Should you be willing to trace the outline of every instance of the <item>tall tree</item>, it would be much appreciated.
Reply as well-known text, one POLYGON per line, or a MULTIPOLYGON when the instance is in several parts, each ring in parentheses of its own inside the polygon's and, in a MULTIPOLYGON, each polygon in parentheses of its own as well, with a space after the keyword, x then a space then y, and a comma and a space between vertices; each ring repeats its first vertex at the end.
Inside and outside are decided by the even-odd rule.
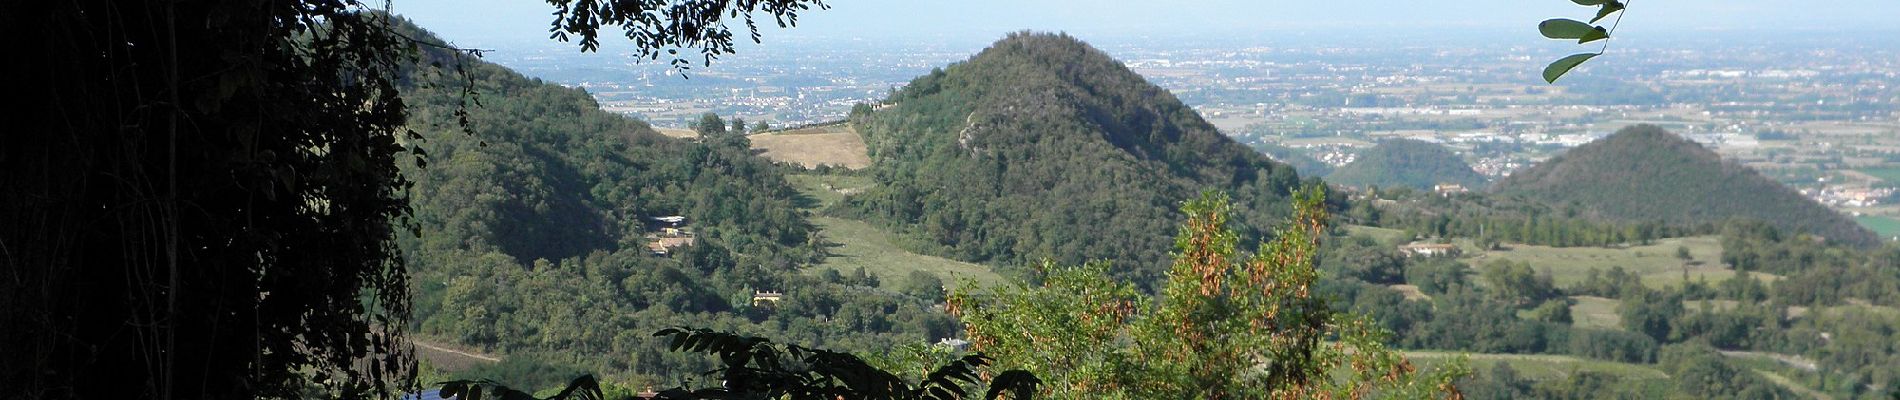
MULTIPOLYGON (((400 72, 420 61, 454 63, 450 60, 417 58, 419 46, 446 47, 414 40, 358 0, 139 2, 84 0, 9 4, 0 14, 0 35, 12 39, 20 62, 8 63, 8 76, 30 77, 12 90, 22 105, 10 123, 23 133, 0 136, 0 226, 0 261, 10 273, 0 278, 0 330, 0 379, 9 398, 143 398, 374 397, 404 387, 413 368, 402 333, 409 311, 407 274, 392 241, 405 224, 407 180, 397 172, 397 162, 423 162, 422 153, 404 154, 423 138, 405 129, 406 109, 399 96, 400 72)), ((786 26, 817 0, 555 0, 555 37, 579 36, 582 50, 596 50, 601 26, 619 26, 639 53, 655 59, 661 51, 697 50, 707 62, 733 50, 727 20, 740 17, 758 40, 751 13, 760 11, 786 26)))

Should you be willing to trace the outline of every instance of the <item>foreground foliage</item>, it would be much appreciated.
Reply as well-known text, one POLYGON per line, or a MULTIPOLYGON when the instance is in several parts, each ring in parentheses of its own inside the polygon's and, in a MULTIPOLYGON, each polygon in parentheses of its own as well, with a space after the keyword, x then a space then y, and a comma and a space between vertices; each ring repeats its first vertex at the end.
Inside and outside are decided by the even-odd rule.
MULTIPOLYGON (((986 368, 992 361, 981 354, 971 354, 946 362, 913 381, 878 368, 851 354, 787 344, 775 344, 768 339, 702 329, 667 328, 653 335, 667 338, 671 351, 716 355, 721 366, 703 374, 720 382, 715 386, 696 389, 684 386, 657 392, 657 399, 783 399, 806 400, 858 399, 903 400, 945 400, 975 398, 973 390, 987 381, 988 387, 980 398, 993 400, 1008 396, 1015 399, 1032 399, 1040 381, 1032 374, 1019 370, 1002 371, 992 376, 986 368)), ((531 395, 491 380, 458 380, 441 383, 443 397, 463 395, 472 400, 487 396, 504 399, 536 399, 531 395)), ((548 400, 592 400, 604 398, 604 394, 598 382, 589 374, 572 381, 548 400)))
POLYGON ((1108 279, 1103 263, 1072 267, 1042 264, 1037 287, 999 287, 989 294, 960 289, 951 298, 952 311, 962 318, 974 347, 997 358, 999 366, 1029 370, 1047 382, 1043 392, 1055 398, 1158 398, 1457 397, 1451 381, 1462 373, 1459 365, 1423 372, 1383 344, 1383 331, 1367 319, 1333 311, 1312 289, 1320 274, 1313 268, 1326 218, 1320 189, 1296 192, 1294 218, 1251 255, 1237 252, 1238 235, 1227 227, 1231 207, 1224 196, 1206 194, 1182 208, 1188 218, 1176 240, 1175 260, 1158 299, 1151 300, 1129 285, 1108 279))

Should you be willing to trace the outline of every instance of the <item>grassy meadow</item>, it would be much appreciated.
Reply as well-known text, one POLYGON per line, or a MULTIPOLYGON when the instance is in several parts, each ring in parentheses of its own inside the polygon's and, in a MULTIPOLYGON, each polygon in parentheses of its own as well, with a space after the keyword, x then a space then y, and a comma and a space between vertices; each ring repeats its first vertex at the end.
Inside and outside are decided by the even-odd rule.
MULTIPOLYGON (((1654 287, 1678 285, 1685 279, 1705 279, 1711 283, 1732 277, 1736 272, 1720 263, 1721 249, 1717 238, 1713 236, 1660 239, 1649 245, 1612 248, 1588 247, 1574 247, 1564 248, 1506 243, 1501 250, 1481 250, 1473 246, 1463 246, 1466 251, 1462 261, 1477 267, 1498 259, 1519 262, 1527 262, 1537 271, 1548 271, 1557 285, 1561 287, 1575 284, 1583 280, 1592 268, 1607 270, 1614 266, 1619 266, 1640 276, 1645 284, 1654 287), (1677 257, 1677 247, 1687 248, 1692 258, 1686 261, 1677 257)), ((1777 279, 1773 275, 1757 274, 1758 278, 1766 280, 1777 279)))
MULTIPOLYGON (((995 285, 1007 282, 987 266, 910 252, 893 241, 894 235, 876 226, 860 221, 834 217, 816 216, 811 218, 812 223, 818 227, 831 255, 822 263, 806 270, 807 274, 817 274, 827 270, 837 270, 841 273, 849 273, 861 267, 887 284, 895 284, 906 278, 911 271, 924 271, 936 275, 952 287, 964 279, 971 279, 985 285, 995 285)), ((815 213, 840 202, 849 193, 854 193, 875 185, 872 179, 866 176, 802 174, 788 176, 789 181, 805 196, 805 208, 815 213)))
POLYGON ((868 148, 856 131, 847 124, 835 124, 764 133, 748 136, 754 149, 763 150, 762 156, 775 161, 796 163, 809 167, 829 165, 852 169, 861 169, 869 166, 868 148))

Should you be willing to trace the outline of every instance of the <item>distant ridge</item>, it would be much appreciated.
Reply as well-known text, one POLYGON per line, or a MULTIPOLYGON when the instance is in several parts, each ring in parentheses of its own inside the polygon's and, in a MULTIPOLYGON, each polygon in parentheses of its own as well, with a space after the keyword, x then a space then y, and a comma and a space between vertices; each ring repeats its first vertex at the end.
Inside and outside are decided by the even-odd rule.
POLYGON ((1367 151, 1360 153, 1355 161, 1337 169, 1325 177, 1328 182, 1363 188, 1371 186, 1388 187, 1401 186, 1428 190, 1439 184, 1456 184, 1473 189, 1483 188, 1488 182, 1484 176, 1476 172, 1457 155, 1441 145, 1408 139, 1394 139, 1383 141, 1367 151))
POLYGON ((1294 170, 1222 135, 1188 106, 1103 53, 1074 38, 1061 34, 1016 33, 1004 38, 972 58, 915 79, 878 108, 859 106, 852 118, 869 147, 879 188, 852 198, 846 210, 904 233, 924 251, 962 260, 1016 266, 1045 259, 1069 264, 1101 259, 1116 261, 1117 270, 1136 282, 1152 282, 1168 259, 1181 202, 1209 188, 1231 194, 1239 208, 1236 222, 1263 229, 1285 208, 1285 194, 1300 183, 1294 170))
POLYGON ((1595 142, 1589 143, 1519 172, 1496 184, 1494 193, 1522 196, 1557 207, 1572 203, 1600 217, 1628 221, 1660 221, 1676 224, 1695 224, 1719 222, 1731 218, 1761 219, 1781 229, 1818 235, 1833 241, 1862 245, 1878 243, 1877 236, 1846 217, 1742 165, 1721 159, 1717 153, 1653 125, 1637 125, 1595 142))
POLYGON ((1323 177, 1333 172, 1333 167, 1310 156, 1299 150, 1277 144, 1265 142, 1256 142, 1252 144, 1254 149, 1266 155, 1274 161, 1291 165, 1304 176, 1316 176, 1323 177))

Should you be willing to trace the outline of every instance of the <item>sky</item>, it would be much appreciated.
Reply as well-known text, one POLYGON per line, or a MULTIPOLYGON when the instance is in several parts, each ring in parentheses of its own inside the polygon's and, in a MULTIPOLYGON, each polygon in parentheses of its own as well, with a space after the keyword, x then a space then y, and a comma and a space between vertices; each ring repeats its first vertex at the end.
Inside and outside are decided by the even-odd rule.
MULTIPOLYGON (((1551 17, 1589 18, 1594 10, 1563 0, 1204 0, 1178 1, 1079 0, 829 0, 829 10, 815 10, 801 15, 799 27, 789 30, 767 29, 767 38, 883 38, 901 40, 989 41, 1016 30, 1063 31, 1084 39, 1153 36, 1188 37, 1204 34, 1238 35, 1296 31, 1318 36, 1368 34, 1426 37, 1481 32, 1523 32, 1535 39, 1535 23, 1551 17)), ((1900 0, 1626 0, 1630 6, 1621 37, 1714 30, 1736 31, 1739 37, 1772 35, 1782 32, 1839 30, 1900 32, 1900 0)), ((545 40, 553 8, 538 0, 391 0, 390 8, 460 45, 476 47, 545 40)))

